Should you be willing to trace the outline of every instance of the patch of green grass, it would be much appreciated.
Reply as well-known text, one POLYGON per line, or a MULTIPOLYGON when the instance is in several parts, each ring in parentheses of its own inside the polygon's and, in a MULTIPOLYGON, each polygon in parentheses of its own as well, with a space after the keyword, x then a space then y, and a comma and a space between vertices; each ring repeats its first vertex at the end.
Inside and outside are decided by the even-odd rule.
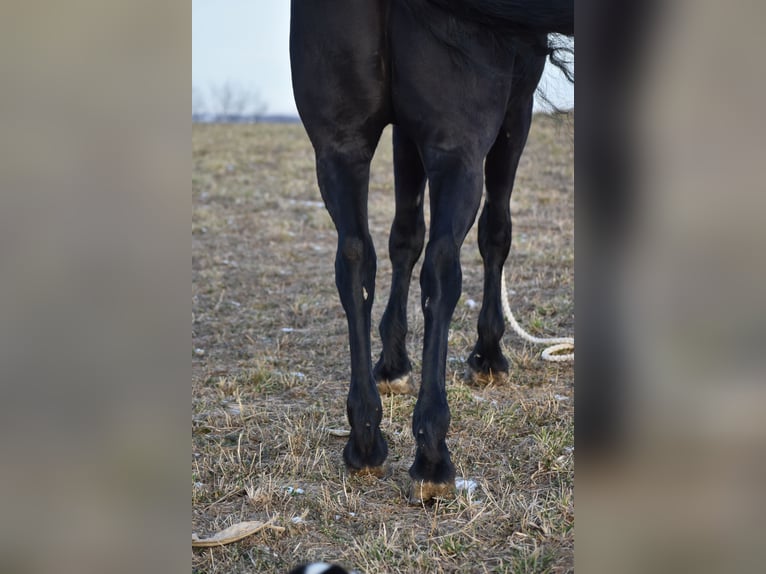
POLYGON ((532 572, 539 574, 546 574, 551 572, 555 557, 550 551, 546 551, 544 547, 536 547, 530 550, 524 549, 517 549, 514 553, 508 572, 515 574, 528 574, 532 572))

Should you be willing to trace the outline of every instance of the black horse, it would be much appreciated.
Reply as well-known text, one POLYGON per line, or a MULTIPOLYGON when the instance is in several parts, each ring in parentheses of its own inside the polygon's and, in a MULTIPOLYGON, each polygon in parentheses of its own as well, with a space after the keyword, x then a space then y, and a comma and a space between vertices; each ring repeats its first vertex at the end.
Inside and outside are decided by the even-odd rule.
POLYGON ((482 166, 488 195, 479 220, 479 245, 484 264, 484 295, 478 322, 478 339, 467 364, 480 377, 503 376, 510 368, 499 344, 504 331, 500 289, 502 269, 511 244, 510 196, 517 166, 528 135, 532 114, 533 97, 548 55, 552 55, 549 33, 573 35, 573 0, 292 0, 290 47, 293 87, 297 107, 315 151, 320 192, 337 230, 336 283, 348 323, 352 374, 346 407, 351 433, 342 455, 349 471, 381 475, 388 448, 379 428, 382 416, 381 392, 415 392, 405 340, 408 329, 406 307, 411 275, 425 244, 424 187, 429 181, 431 222, 420 279, 425 328, 422 361, 422 379, 411 425, 418 449, 409 473, 413 481, 410 499, 414 501, 447 495, 454 489, 454 469, 445 440, 450 420, 445 385, 448 327, 461 290, 460 248, 476 217, 482 195, 482 166), (367 206, 370 163, 384 126, 393 124, 396 211, 388 242, 393 274, 390 297, 380 325, 383 350, 374 368, 371 359, 371 311, 375 291, 376 257, 368 227, 367 206))

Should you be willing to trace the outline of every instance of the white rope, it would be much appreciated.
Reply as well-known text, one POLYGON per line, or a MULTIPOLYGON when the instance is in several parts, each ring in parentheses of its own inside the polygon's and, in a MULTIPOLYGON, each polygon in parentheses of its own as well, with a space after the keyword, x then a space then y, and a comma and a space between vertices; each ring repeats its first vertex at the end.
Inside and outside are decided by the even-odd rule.
POLYGON ((550 345, 542 351, 541 356, 543 360, 554 362, 568 362, 574 360, 574 337, 562 337, 546 338, 536 337, 530 334, 521 327, 515 318, 511 310, 506 285, 505 272, 504 268, 501 273, 501 281, 502 301, 503 311, 506 318, 515 332, 523 339, 533 344, 546 344, 550 345), (566 354, 561 354, 562 351, 572 350, 566 354))

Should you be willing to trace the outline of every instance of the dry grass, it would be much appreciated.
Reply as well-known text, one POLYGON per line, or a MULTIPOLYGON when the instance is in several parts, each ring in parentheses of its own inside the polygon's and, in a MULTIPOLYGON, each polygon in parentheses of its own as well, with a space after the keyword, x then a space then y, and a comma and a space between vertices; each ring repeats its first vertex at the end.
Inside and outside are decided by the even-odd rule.
MULTIPOLYGON (((415 450, 409 427, 414 397, 384 397, 383 431, 389 442, 392 473, 385 479, 350 477, 343 470, 341 452, 345 439, 334 436, 327 429, 347 428, 345 413, 348 361, 345 319, 336 294, 333 273, 335 234, 316 188, 312 149, 300 125, 193 126, 192 294, 193 298, 192 459, 192 529, 203 535, 242 520, 264 520, 275 515, 285 532, 264 531, 231 546, 193 551, 194 572, 285 572, 300 561, 315 560, 338 562, 362 572, 568 572, 573 570, 573 366, 548 364, 537 359, 538 352, 508 333, 505 343, 514 368, 508 385, 473 388, 462 381, 463 363, 474 343, 482 276, 474 228, 463 250, 464 286, 450 334, 448 393, 453 419, 448 441, 459 476, 478 483, 472 494, 462 491, 455 500, 416 508, 406 505, 407 471, 415 450)), ((528 329, 541 335, 573 332, 573 186, 571 122, 537 116, 520 169, 513 201, 514 239, 509 277, 514 310, 528 329)), ((390 267, 385 249, 393 208, 390 132, 386 131, 374 162, 370 187, 371 228, 380 259, 373 322, 377 326, 388 291, 390 267)), ((410 349, 417 374, 423 326, 416 281, 410 297, 410 349)), ((373 354, 381 349, 375 335, 373 354)))

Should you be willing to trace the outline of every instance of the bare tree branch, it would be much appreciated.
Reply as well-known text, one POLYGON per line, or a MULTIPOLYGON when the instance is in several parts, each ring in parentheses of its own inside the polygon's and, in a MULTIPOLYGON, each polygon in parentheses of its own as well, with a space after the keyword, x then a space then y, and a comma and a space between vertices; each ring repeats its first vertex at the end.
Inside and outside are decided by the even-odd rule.
POLYGON ((216 105, 213 114, 215 120, 221 122, 233 122, 245 119, 255 119, 266 112, 267 107, 258 94, 229 81, 210 89, 216 105))

